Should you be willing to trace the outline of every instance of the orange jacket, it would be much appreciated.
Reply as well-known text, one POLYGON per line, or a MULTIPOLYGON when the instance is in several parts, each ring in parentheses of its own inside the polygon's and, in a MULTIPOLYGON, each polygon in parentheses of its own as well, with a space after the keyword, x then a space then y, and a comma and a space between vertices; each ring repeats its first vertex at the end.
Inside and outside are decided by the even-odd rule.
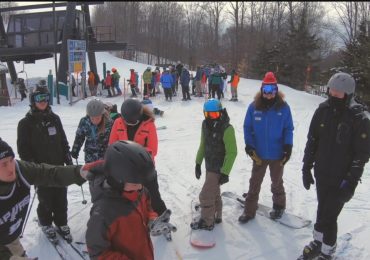
POLYGON ((88 85, 95 85, 95 77, 94 73, 90 72, 88 78, 88 85))
MULTIPOLYGON (((157 156, 158 144, 158 139, 157 134, 156 127, 154 123, 154 118, 150 116, 150 118, 146 120, 141 122, 135 134, 133 141, 144 146, 151 155, 154 161, 156 154, 157 156)), ((115 120, 111 131, 109 141, 109 145, 119 140, 128 140, 127 126, 122 117, 115 120)), ((145 107, 144 110, 145 112, 145 107)))
POLYGON ((237 88, 239 82, 239 78, 240 79, 238 74, 235 74, 234 73, 233 78, 231 82, 231 86, 235 88, 237 88))

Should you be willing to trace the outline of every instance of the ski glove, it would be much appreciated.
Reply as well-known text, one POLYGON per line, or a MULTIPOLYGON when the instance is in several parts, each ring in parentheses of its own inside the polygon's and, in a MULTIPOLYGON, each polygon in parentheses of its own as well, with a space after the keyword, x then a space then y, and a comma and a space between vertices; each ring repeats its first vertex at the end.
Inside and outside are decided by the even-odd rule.
POLYGON ((167 209, 162 213, 162 214, 154 220, 149 221, 148 225, 150 232, 151 235, 156 236, 163 234, 165 234, 171 232, 176 232, 177 230, 177 228, 169 222, 171 213, 171 210, 167 209))
POLYGON ((68 165, 73 165, 72 156, 71 158, 71 153, 68 152, 66 155, 65 164, 68 165))
POLYGON ((72 150, 71 155, 72 158, 77 159, 78 157, 78 153, 74 150, 72 150))
POLYGON ((81 177, 87 180, 92 180, 93 178, 93 173, 92 175, 91 171, 94 167, 101 166, 106 161, 102 160, 99 160, 85 164, 82 168, 81 166, 80 173, 81 177))
POLYGON ((346 179, 344 179, 341 183, 339 188, 339 192, 338 196, 340 201, 343 203, 345 203, 349 201, 353 196, 356 188, 358 184, 358 181, 357 181, 349 174, 346 179))
POLYGON ((220 179, 219 180, 219 184, 222 185, 228 182, 229 182, 229 176, 221 173, 220 179))
POLYGON ((283 151, 283 156, 281 160, 281 166, 284 166, 289 160, 291 156, 292 150, 292 145, 288 144, 284 144, 283 151))
POLYGON ((308 190, 310 189, 310 185, 315 183, 313 178, 312 176, 311 169, 309 167, 305 166, 303 166, 302 172, 303 176, 302 174, 303 180, 303 185, 306 190, 308 190))
POLYGON ((246 152, 256 164, 256 165, 260 166, 262 165, 262 161, 261 159, 256 153, 255 149, 247 144, 245 147, 245 150, 246 152))
POLYGON ((195 171, 195 175, 197 179, 200 179, 201 175, 201 165, 200 164, 196 164, 195 171))

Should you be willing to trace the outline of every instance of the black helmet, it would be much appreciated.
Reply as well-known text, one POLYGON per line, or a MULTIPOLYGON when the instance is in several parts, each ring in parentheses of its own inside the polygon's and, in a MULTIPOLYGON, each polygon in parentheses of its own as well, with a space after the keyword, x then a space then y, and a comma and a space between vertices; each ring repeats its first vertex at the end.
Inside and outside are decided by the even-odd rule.
POLYGON ((125 183, 138 183, 142 184, 145 182, 153 179, 155 175, 154 164, 150 154, 144 147, 137 143, 132 141, 117 141, 109 146, 106 151, 105 158, 105 162, 104 166, 108 184, 114 188, 119 190, 123 189, 125 183))
POLYGON ((127 99, 122 103, 121 110, 121 114, 126 123, 131 124, 137 124, 139 121, 142 115, 143 111, 143 107, 140 101, 136 99, 127 99))
POLYGON ((39 95, 40 94, 48 94, 50 99, 50 94, 48 88, 45 86, 38 86, 38 84, 36 88, 30 96, 30 101, 31 105, 34 105, 35 103, 35 96, 39 95))

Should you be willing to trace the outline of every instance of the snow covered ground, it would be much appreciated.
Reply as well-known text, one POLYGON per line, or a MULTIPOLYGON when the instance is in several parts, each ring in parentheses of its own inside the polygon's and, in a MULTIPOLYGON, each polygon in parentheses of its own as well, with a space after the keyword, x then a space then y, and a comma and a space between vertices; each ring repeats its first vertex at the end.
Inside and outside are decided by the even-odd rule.
MULTIPOLYGON (((173 242, 168 242, 162 237, 152 237, 155 253, 155 259, 215 259, 219 260, 234 259, 294 259, 301 254, 303 246, 312 239, 313 224, 306 228, 296 230, 288 228, 259 215, 253 221, 241 226, 237 220, 243 209, 239 205, 224 198, 223 222, 215 227, 216 247, 204 250, 193 248, 189 243, 191 212, 190 203, 193 198, 197 198, 204 181, 204 175, 199 181, 194 177, 195 157, 199 143, 201 123, 203 119, 202 109, 204 98, 195 98, 190 102, 182 102, 180 96, 176 96, 173 103, 165 102, 163 96, 158 96, 153 99, 154 104, 165 111, 164 117, 156 119, 156 126, 167 126, 167 129, 158 131, 159 141, 159 151, 156 161, 162 197, 173 213, 171 222, 177 225, 178 231, 173 234, 173 242)), ((303 187, 301 179, 302 158, 309 124, 314 111, 323 98, 300 91, 279 84, 279 89, 284 93, 293 113, 294 127, 294 144, 292 157, 285 167, 284 179, 287 198, 287 211, 308 218, 314 223, 317 203, 314 186, 307 192, 303 187)), ((370 205, 369 201, 370 191, 369 165, 367 164, 362 180, 353 199, 345 205, 338 222, 338 259, 370 259, 370 205), (343 235, 350 232, 353 238, 343 247, 343 235)), ((226 100, 222 102, 227 109, 236 133, 238 145, 238 155, 230 176, 230 182, 222 186, 222 191, 234 191, 240 194, 248 190, 252 164, 244 152, 243 123, 247 107, 260 87, 261 82, 257 80, 241 79, 239 87, 239 102, 228 102, 230 92, 226 92, 226 100)), ((42 234, 35 221, 36 217, 37 199, 33 205, 22 242, 30 256, 38 256, 40 260, 58 259, 58 255, 42 234)), ((83 206, 80 186, 71 185, 68 192, 69 207, 68 211, 69 221, 75 241, 83 241, 91 203, 83 206)), ((28 101, 13 100, 14 105, 10 107, 0 107, 1 120, 0 129, 0 136, 9 143, 17 155, 16 132, 18 122, 28 111, 28 101)), ((91 97, 70 106, 65 98, 61 97, 61 105, 54 105, 52 110, 60 116, 70 144, 72 146, 80 117, 84 117, 86 105, 91 97)), ((98 71, 101 75, 103 62, 107 62, 107 68, 116 67, 121 75, 121 86, 124 79, 128 77, 130 68, 134 68, 141 75, 148 65, 120 59, 106 53, 97 53, 98 71)), ((30 83, 41 77, 46 77, 49 70, 54 68, 54 59, 46 59, 25 66, 30 83)), ((270 178, 267 172, 260 195, 260 202, 271 206, 270 178)), ((119 109, 124 97, 106 98, 101 100, 118 104, 119 109)), ((86 183, 83 187, 86 198, 89 202, 89 191, 86 183)), ((70 259, 81 259, 77 254, 70 252, 70 259)), ((83 163, 84 154, 80 152, 79 163, 83 163)), ((21 64, 15 64, 17 71, 23 70, 21 64)), ((206 172, 203 163, 201 171, 206 172)))

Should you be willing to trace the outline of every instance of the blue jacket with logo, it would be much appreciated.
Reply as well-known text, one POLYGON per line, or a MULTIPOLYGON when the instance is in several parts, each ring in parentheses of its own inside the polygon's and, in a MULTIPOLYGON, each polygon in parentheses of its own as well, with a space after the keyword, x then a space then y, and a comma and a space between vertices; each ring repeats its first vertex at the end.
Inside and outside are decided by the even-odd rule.
POLYGON ((163 73, 160 79, 162 86, 162 87, 167 89, 172 87, 173 81, 172 75, 167 72, 163 73))
POLYGON ((257 95, 255 101, 250 104, 246 113, 244 124, 244 134, 245 144, 254 147, 258 156, 262 159, 267 160, 280 160, 283 156, 283 148, 284 144, 293 145, 293 131, 294 129, 292 117, 289 105, 282 99, 282 94, 278 93, 277 100, 273 106, 267 109, 263 109, 261 99, 261 94, 257 95))

